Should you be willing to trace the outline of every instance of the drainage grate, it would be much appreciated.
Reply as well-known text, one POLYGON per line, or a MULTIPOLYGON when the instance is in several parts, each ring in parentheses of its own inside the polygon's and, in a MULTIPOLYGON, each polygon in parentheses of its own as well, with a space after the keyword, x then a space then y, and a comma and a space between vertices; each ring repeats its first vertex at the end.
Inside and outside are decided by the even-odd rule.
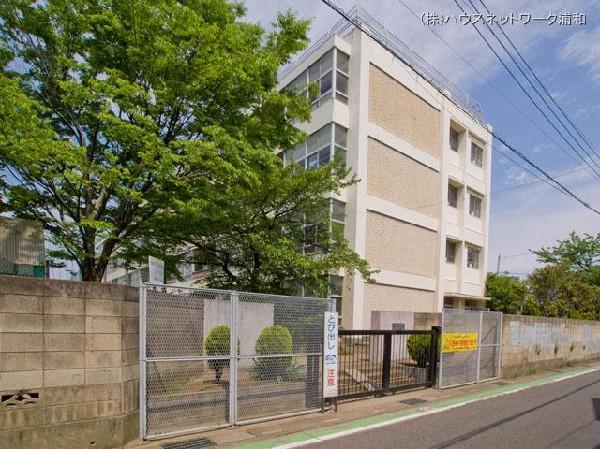
POLYGON ((169 443, 162 444, 161 447, 164 449, 202 449, 216 446, 216 443, 212 441, 207 438, 206 437, 185 441, 169 443))
POLYGON ((419 398, 409 398, 409 399, 397 401, 400 403, 406 404, 409 405, 415 405, 419 404, 428 403, 429 401, 419 398))

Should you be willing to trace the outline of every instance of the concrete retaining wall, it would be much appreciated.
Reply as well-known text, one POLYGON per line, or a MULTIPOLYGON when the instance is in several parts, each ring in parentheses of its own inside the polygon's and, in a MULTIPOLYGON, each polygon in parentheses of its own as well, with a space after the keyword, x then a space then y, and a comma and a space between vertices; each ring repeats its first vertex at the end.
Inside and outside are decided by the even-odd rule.
POLYGON ((138 292, 137 288, 107 284, 34 279, 0 275, 0 449, 92 448, 97 449, 121 448, 126 442, 137 439, 139 426, 138 401, 139 378, 138 357, 138 292))
POLYGON ((543 317, 521 316, 504 314, 503 322, 502 377, 513 377, 529 373, 539 369, 560 367, 576 362, 595 359, 600 359, 600 322, 594 321, 560 319, 543 317))

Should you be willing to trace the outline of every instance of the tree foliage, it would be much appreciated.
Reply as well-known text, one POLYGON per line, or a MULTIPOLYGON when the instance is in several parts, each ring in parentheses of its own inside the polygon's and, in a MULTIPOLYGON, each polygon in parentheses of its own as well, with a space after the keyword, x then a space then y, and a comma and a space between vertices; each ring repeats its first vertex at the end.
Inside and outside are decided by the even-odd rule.
POLYGON ((0 169, 4 175, 0 187, 3 200, 0 211, 43 222, 55 248, 52 256, 77 262, 84 280, 100 280, 110 259, 144 238, 145 223, 163 211, 180 204, 189 205, 189 191, 196 197, 197 216, 214 212, 213 201, 230 188, 252 188, 264 170, 276 165, 273 148, 287 148, 303 136, 292 124, 293 119, 307 120, 310 109, 305 99, 276 91, 276 70, 307 43, 307 23, 288 13, 278 15, 273 31, 268 33, 259 25, 242 21, 244 7, 224 0, 163 0, 148 2, 137 0, 50 0, 42 2, 7 0, 0 5, 0 39, 3 70, 0 74, 0 169))
POLYGON ((585 234, 581 236, 573 232, 566 240, 558 241, 556 245, 531 252, 538 256, 538 261, 545 263, 543 267, 534 270, 525 281, 505 276, 488 275, 487 295, 491 297, 489 304, 492 310, 498 310, 508 313, 518 313, 565 318, 599 320, 600 316, 600 235, 585 234))
POLYGON ((487 304, 491 310, 499 311, 506 313, 514 314, 523 312, 526 298, 526 288, 525 284, 515 277, 504 275, 497 275, 489 272, 487 279, 486 286, 486 294, 490 299, 487 304))
POLYGON ((593 270, 597 270, 600 262, 600 232, 596 235, 588 234, 584 234, 580 236, 573 231, 566 240, 558 241, 555 246, 545 248, 532 252, 538 256, 538 260, 546 264, 561 265, 576 271, 589 272, 593 270))

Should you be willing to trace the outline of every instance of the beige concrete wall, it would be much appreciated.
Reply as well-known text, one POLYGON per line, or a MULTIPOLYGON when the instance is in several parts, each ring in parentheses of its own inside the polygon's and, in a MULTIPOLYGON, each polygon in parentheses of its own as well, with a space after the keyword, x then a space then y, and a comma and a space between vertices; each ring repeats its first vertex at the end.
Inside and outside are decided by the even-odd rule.
POLYGON ((391 148, 376 140, 370 138, 368 144, 368 167, 367 186, 368 194, 378 197, 402 207, 417 211, 434 218, 439 218, 439 212, 441 208, 439 172, 425 166, 405 155, 391 148))
POLYGON ((377 268, 419 275, 434 278, 437 256, 437 233, 433 231, 370 211, 367 214, 366 260, 377 268))
POLYGON ((369 121, 382 127, 404 140, 434 157, 439 158, 442 145, 441 141, 440 128, 441 113, 390 76, 374 65, 370 65, 369 74, 369 121))
POLYGON ((581 361, 600 359, 600 322, 596 321, 574 320, 526 316, 510 315, 504 314, 503 322, 502 377, 513 377, 546 368, 557 368, 581 361))
POLYGON ((138 398, 139 378, 138 355, 138 292, 136 288, 114 285, 0 276, 0 434, 0 449, 36 449, 93 447, 97 449, 119 448, 138 437, 138 398))
POLYGON ((394 286, 371 283, 365 284, 364 304, 363 329, 369 329, 371 325, 371 311, 393 311, 434 312, 436 307, 434 293, 427 291, 394 286))

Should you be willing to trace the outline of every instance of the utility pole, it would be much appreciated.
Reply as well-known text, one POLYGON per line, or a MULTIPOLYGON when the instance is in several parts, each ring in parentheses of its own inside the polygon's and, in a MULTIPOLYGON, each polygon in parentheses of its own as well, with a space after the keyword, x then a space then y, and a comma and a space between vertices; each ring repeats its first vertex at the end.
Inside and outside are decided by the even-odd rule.
POLYGON ((502 256, 501 254, 498 255, 497 264, 497 268, 496 275, 499 275, 500 271, 500 268, 502 256))

